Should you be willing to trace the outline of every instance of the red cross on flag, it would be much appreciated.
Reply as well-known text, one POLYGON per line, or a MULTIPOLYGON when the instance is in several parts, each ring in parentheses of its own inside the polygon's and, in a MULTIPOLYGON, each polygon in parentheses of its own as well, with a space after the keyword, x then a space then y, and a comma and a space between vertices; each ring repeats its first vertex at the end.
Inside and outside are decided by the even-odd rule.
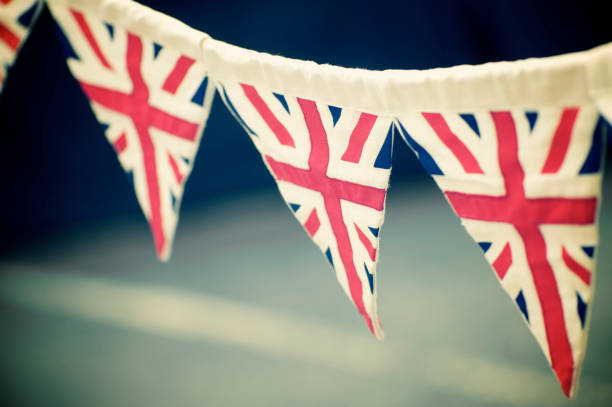
MULTIPOLYGON (((196 61, 195 56, 185 54, 176 38, 170 43, 165 43, 161 34, 158 39, 139 33, 137 22, 127 25, 124 13, 108 8, 109 19, 94 9, 76 9, 55 2, 48 4, 59 26, 59 35, 66 52, 68 66, 89 100, 96 117, 105 128, 106 137, 115 150, 122 166, 132 180, 138 201, 150 225, 159 259, 168 260, 177 223, 180 203, 187 178, 191 171, 214 94, 214 87, 208 87, 208 78, 201 62, 196 61)), ((197 49, 200 39, 194 38, 193 43, 182 47, 197 49)), ((165 28, 158 26, 160 32, 165 28)))
POLYGON ((441 113, 437 112, 419 112, 399 118, 397 124, 403 137, 438 184, 469 234, 480 246, 502 286, 514 301, 523 318, 540 345, 567 396, 575 393, 586 344, 589 312, 593 297, 593 277, 598 239, 597 212, 601 195, 603 137, 597 109, 591 105, 542 108, 535 110, 507 110, 441 113))
POLYGON ((325 255, 341 286, 364 318, 372 333, 380 339, 383 333, 376 309, 376 292, 375 280, 379 234, 383 222, 386 191, 388 186, 391 164, 392 134, 391 120, 366 113, 343 109, 314 101, 282 94, 240 83, 222 83, 218 89, 228 108, 250 136, 277 183, 282 196, 304 229, 325 255))

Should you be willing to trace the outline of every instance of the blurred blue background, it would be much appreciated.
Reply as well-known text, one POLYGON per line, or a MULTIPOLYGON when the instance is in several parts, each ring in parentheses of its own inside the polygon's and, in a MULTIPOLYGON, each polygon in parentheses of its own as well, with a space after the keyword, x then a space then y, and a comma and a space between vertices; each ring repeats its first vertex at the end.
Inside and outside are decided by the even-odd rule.
MULTIPOLYGON (((401 3, 333 1, 291 2, 229 1, 160 1, 143 2, 223 41, 264 52, 344 66, 374 69, 422 69, 554 55, 588 49, 612 40, 608 17, 594 3, 513 1, 504 2, 421 0, 401 3)), ((0 201, 1 219, 2 237, 7 243, 70 223, 117 214, 138 214, 138 207, 129 185, 83 94, 67 69, 49 14, 45 11, 22 52, 0 97, 0 119, 2 134, 10 143, 0 163, 2 175, 0 187, 7 198, 0 201)), ((275 187, 249 140, 218 98, 215 103, 183 202, 183 208, 198 206, 217 197, 275 187)), ((423 170, 403 142, 395 143, 393 183, 423 176, 423 170)))
MULTIPOLYGON (((185 194, 173 257, 167 265, 156 262, 151 235, 129 184, 83 95, 66 68, 49 13, 45 10, 20 54, 0 98, 0 133, 4 141, 0 163, 0 240, 0 405, 218 405, 452 405, 479 406, 612 405, 612 299, 612 254, 599 250, 597 291, 582 386, 576 402, 565 400, 543 355, 479 252, 406 146, 399 139, 395 142, 393 169, 379 267, 379 304, 388 339, 377 344, 344 296, 324 260, 288 212, 252 143, 217 98, 185 194)), ((612 40, 608 15, 593 2, 469 1, 356 2, 344 1, 279 2, 184 1, 142 1, 223 41, 264 52, 337 65, 375 69, 422 69, 554 55, 588 49, 612 40)), ((601 218, 602 248, 612 243, 612 189, 608 167, 601 218)))

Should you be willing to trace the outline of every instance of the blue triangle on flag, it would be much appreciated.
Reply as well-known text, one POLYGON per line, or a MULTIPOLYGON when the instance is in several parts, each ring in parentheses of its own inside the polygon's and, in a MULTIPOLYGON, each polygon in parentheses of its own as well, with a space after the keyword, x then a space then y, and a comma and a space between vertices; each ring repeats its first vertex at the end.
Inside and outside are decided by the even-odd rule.
POLYGON ((515 300, 519 308, 524 315, 527 321, 528 322, 529 322, 529 318, 526 301, 521 290, 515 300))
POLYGON ((525 113, 525 115, 529 123, 530 129, 530 133, 534 129, 536 122, 538 118, 538 113, 533 111, 529 111, 525 113))
POLYGON ((579 293, 576 293, 577 297, 577 312, 580 318, 582 328, 584 328, 586 319, 587 305, 582 298, 579 293))
POLYGON ((417 155, 421 164, 427 172, 431 175, 444 175, 434 160, 425 149, 421 146, 413 139, 410 136, 402 125, 402 124, 398 122, 400 128, 400 132, 403 137, 409 146, 417 155))
POLYGON ((462 119, 469 125, 476 134, 480 137, 480 134, 478 125, 475 117, 474 114, 468 113, 462 113, 464 114, 459 114, 462 119))
POLYGON ((330 248, 327 248, 325 254, 331 266, 331 267, 335 269, 331 253, 330 248))
POLYGON ((595 247, 593 246, 583 246, 581 247, 584 253, 591 258, 593 258, 594 254, 595 247))
POLYGON ((155 42, 153 42, 153 44, 154 60, 158 56, 163 47, 159 44, 155 42))
POLYGON ((379 233, 379 228, 376 228, 368 227, 372 234, 376 237, 378 237, 379 233))
POLYGON ((109 124, 102 122, 98 121, 100 122, 98 122, 100 126, 102 129, 103 134, 106 134, 107 129, 108 131, 109 125, 109 124))
POLYGON ((18 21, 21 26, 28 28, 31 24, 38 5, 38 2, 35 2, 31 7, 19 16, 18 21))
POLYGON ((602 155, 603 133, 604 126, 606 125, 601 116, 600 116, 596 126, 593 132, 592 142, 590 150, 580 171, 579 172, 580 174, 595 173, 600 171, 601 161, 602 155))
POLYGON ((334 127, 337 123, 340 117, 342 112, 342 108, 330 105, 328 105, 328 108, 331 114, 333 121, 333 122, 334 127))
POLYGON ((61 27, 54 21, 54 23, 60 44, 64 52, 65 57, 68 59, 72 59, 79 60, 79 56, 77 55, 68 39, 64 33, 61 27))
POLYGON ((134 186, 134 176, 133 171, 127 171, 126 174, 128 179, 132 186, 134 186))
POLYGON ((478 242, 478 244, 484 253, 486 253, 490 247, 491 246, 491 242, 478 242))
POLYGON ((104 22, 104 24, 106 28, 109 33, 111 39, 115 38, 114 37, 114 27, 110 24, 106 22, 104 22))
POLYGON ((176 196, 175 198, 174 194, 170 193, 171 199, 171 204, 174 211, 175 211, 177 210, 176 206, 177 202, 176 196))
POLYGON ((375 161, 374 166, 376 168, 387 169, 391 169, 392 144, 392 132, 393 126, 390 126, 385 140, 381 149, 375 161))
POLYGON ((188 158, 181 156, 180 157, 185 164, 190 165, 190 160, 188 158))
POLYGON ((206 76, 198 88, 191 100, 192 102, 197 104, 201 106, 203 106, 204 100, 205 95, 208 84, 208 77, 206 76))
POLYGON ((290 207, 291 208, 293 212, 297 212, 297 211, 301 206, 301 205, 293 203, 289 203, 290 207))
POLYGON ((370 287, 370 288, 372 295, 374 290, 373 283, 373 276, 369 271, 366 264, 364 262, 364 266, 368 280, 370 287))
POLYGON ((288 105, 284 96, 280 94, 273 92, 273 94, 276 98, 282 105, 283 107, 287 112, 288 113, 290 113, 288 105))

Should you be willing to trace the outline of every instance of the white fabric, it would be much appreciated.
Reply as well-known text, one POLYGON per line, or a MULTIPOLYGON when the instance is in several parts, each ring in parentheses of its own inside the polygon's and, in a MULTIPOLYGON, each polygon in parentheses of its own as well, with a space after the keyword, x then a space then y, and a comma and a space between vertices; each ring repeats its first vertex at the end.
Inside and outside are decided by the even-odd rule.
POLYGON ((383 332, 376 305, 376 268, 379 251, 379 235, 384 219, 385 198, 390 176, 393 135, 392 120, 365 113, 332 107, 322 103, 280 94, 231 81, 218 83, 218 90, 229 109, 243 126, 261 155, 268 169, 274 178, 285 201, 305 230, 326 257, 344 291, 362 315, 374 335, 382 340, 383 332))
POLYGON ((578 105, 590 101, 600 100, 602 107, 609 105, 612 92, 612 43, 588 51, 547 58, 533 59, 511 62, 502 62, 473 66, 468 65, 428 70, 397 70, 375 71, 344 68, 285 58, 248 50, 212 39, 204 41, 203 58, 211 75, 221 80, 231 80, 269 88, 279 93, 296 95, 321 101, 329 104, 385 116, 397 116, 410 111, 453 111, 518 107, 557 106, 578 105))
POLYGON ((72 7, 87 13, 98 16, 102 20, 111 22, 124 28, 125 30, 159 43, 171 48, 180 53, 197 59, 201 57, 201 46, 204 39, 208 38, 207 34, 196 30, 178 20, 150 8, 129 0, 47 0, 48 5, 62 5, 72 7))
MULTIPOLYGON (((551 263, 553 284, 559 283, 562 300, 558 314, 568 321, 568 343, 559 353, 574 359, 566 365, 553 366, 567 395, 574 395, 589 325, 585 318, 585 303, 590 314, 593 286, 590 277, 595 272, 595 262, 588 253, 597 245, 596 209, 600 206, 601 166, 592 168, 595 154, 602 151, 592 134, 598 111, 612 122, 612 42, 587 51, 546 58, 427 70, 373 71, 324 65, 251 51, 216 40, 176 20, 128 0, 48 0, 48 4, 71 6, 197 60, 219 88, 232 113, 245 126, 262 155, 288 162, 311 159, 312 146, 279 152, 288 146, 263 117, 271 109, 277 117, 286 117, 283 108, 293 120, 280 120, 289 130, 309 113, 296 107, 301 98, 315 104, 318 112, 327 121, 326 131, 334 132, 333 113, 325 108, 339 107, 356 117, 358 113, 380 116, 386 124, 391 122, 413 134, 417 153, 437 160, 440 168, 432 174, 451 202, 449 194, 457 200, 460 188, 467 194, 491 194, 501 198, 520 192, 522 202, 536 197, 588 198, 593 200, 586 210, 595 220, 573 221, 587 232, 575 233, 569 222, 548 222, 561 225, 560 237, 535 221, 529 225, 538 230, 524 232, 524 224, 514 227, 525 235, 537 234, 537 243, 546 240, 550 245, 544 251, 546 260, 534 257, 534 263, 551 263), (556 121, 549 118, 568 108, 581 111, 574 130, 572 124, 557 124, 560 131, 534 127, 528 115, 537 112, 547 126, 556 121), (240 84, 256 88, 273 108, 264 107, 254 111, 241 95, 240 84), (430 131, 423 119, 429 113, 444 116, 448 123, 430 131), (470 121, 457 114, 472 114, 483 134, 474 130, 470 121), (562 177, 576 178, 571 189, 562 177), (497 116, 497 124, 492 126, 489 116, 497 116), (513 192, 509 186, 512 176, 516 181, 513 192), (510 144, 506 152, 496 147, 510 144), (275 139, 281 144, 264 144, 275 139), (284 102, 275 102, 281 94, 284 102)), ((506 290, 517 302, 549 360, 554 363, 550 343, 553 338, 539 318, 543 307, 530 282, 531 263, 524 260, 525 236, 516 237, 510 222, 493 220, 499 228, 481 224, 473 213, 461 216, 468 231, 478 242, 488 244, 486 254, 506 290)), ((375 324, 370 329, 381 337, 376 311, 374 283, 368 283, 368 272, 357 275, 363 287, 368 283, 373 289, 362 298, 364 313, 375 324)), ((276 175, 282 193, 290 205, 305 194, 276 175)), ((315 227, 305 227, 324 252, 333 245, 333 238, 322 236, 326 229, 324 219, 321 233, 315 227)), ((350 219, 359 230, 382 225, 382 212, 372 215, 371 222, 350 219)), ((323 176, 342 178, 348 174, 329 174, 326 162, 323 176)), ((310 212, 296 212, 296 216, 304 224, 310 212)), ((339 281, 350 297, 350 291, 340 272, 339 281)), ((383 172, 380 188, 386 188, 388 173, 383 172)), ((364 242, 356 232, 350 237, 357 247, 359 241, 364 242)), ((372 151, 380 150, 384 131, 380 131, 379 143, 372 151)), ((307 131, 292 132, 306 141, 307 131)), ((377 254, 369 264, 374 274, 377 254)), ((541 284, 539 291, 547 291, 551 285, 541 284)), ((310 198, 300 201, 301 205, 312 204, 310 198)), ((328 145, 343 139, 344 142, 348 133, 328 145)))
POLYGON ((195 159, 214 96, 214 86, 209 86, 205 66, 196 58, 190 58, 203 36, 172 19, 130 2, 108 2, 110 7, 90 2, 75 1, 49 3, 50 10, 77 56, 67 60, 68 66, 88 98, 98 120, 106 126, 105 135, 118 154, 118 158, 125 171, 131 175, 138 201, 152 229, 159 258, 165 262, 170 257, 183 191, 195 159), (154 33, 152 25, 160 25, 160 32, 176 30, 177 34, 169 37, 167 43, 164 37, 154 33))
POLYGON ((612 120, 612 43, 586 51, 545 58, 536 58, 511 62, 499 62, 473 66, 467 65, 427 70, 395 70, 375 71, 324 65, 262 53, 235 46, 213 39, 175 19, 129 0, 46 0, 50 3, 64 3, 98 15, 103 19, 120 25, 127 30, 165 44, 184 54, 201 59, 210 74, 220 80, 227 80, 265 87, 282 94, 297 95, 329 104, 385 116, 397 116, 410 111, 453 111, 495 108, 579 105, 594 100, 608 120, 612 120))

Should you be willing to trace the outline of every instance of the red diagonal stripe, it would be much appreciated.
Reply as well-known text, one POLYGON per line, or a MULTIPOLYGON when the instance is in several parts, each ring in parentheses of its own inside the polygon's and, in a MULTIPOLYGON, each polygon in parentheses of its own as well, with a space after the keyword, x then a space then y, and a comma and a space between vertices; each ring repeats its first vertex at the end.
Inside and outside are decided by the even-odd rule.
POLYGON ((146 178, 150 209, 150 216, 149 220, 155 243, 157 253, 160 257, 166 245, 166 238, 163 228, 161 209, 161 198, 154 145, 149 132, 150 128, 146 113, 148 104, 149 91, 142 76, 141 70, 143 45, 140 38, 128 33, 127 53, 126 57, 128 72, 133 83, 132 100, 130 107, 131 117, 134 123, 143 152, 142 157, 146 178))
POLYGON ((338 249, 347 279, 348 284, 351 297, 360 314, 363 316, 371 332, 375 334, 374 327, 370 316, 366 310, 363 300, 363 287, 354 264, 354 256, 347 228, 344 222, 341 205, 339 199, 328 198, 324 198, 324 203, 332 229, 338 245, 338 249))
POLYGON ((195 141, 196 137, 197 137, 199 124, 191 122, 169 114, 167 112, 151 106, 149 109, 149 115, 148 120, 150 121, 150 125, 159 129, 176 137, 182 138, 191 141, 195 141))
POLYGON ((451 130, 442 115, 438 113, 422 113, 423 116, 443 143, 448 147, 458 160, 466 173, 478 173, 482 174, 483 172, 477 160, 465 145, 451 130))
POLYGON ((590 285, 591 281, 591 272, 571 257, 564 246, 562 246, 562 257, 565 264, 571 271, 575 273, 577 277, 579 277, 585 284, 590 285))
POLYGON ((569 397, 574 373, 574 363, 572 351, 568 336, 559 288, 552 269, 546 255, 546 243, 538 227, 516 227, 525 244, 525 251, 542 311, 552 368, 555 372, 565 394, 569 397))
POLYGON ((338 246, 338 250, 344 267, 351 297, 356 307, 365 320, 371 332, 375 334, 374 328, 371 317, 366 310, 363 300, 363 287, 354 264, 353 251, 348 232, 344 221, 340 199, 326 187, 326 183, 329 179, 326 175, 329 162, 329 148, 326 133, 315 102, 298 98, 298 103, 302 111, 307 128, 310 135, 311 149, 309 160, 310 170, 318 176, 317 183, 323 187, 321 191, 329 221, 338 246))
POLYGON ((72 9, 70 11, 77 23, 81 31, 100 62, 103 66, 110 70, 112 70, 111 66, 106 59, 99 45, 95 39, 91 30, 83 14, 79 12, 72 9))
POLYGON ((171 168, 176 179, 178 184, 182 184, 181 183, 183 179, 183 176, 180 171, 177 163, 170 153, 168 153, 168 158, 171 168))
MULTIPOLYGON (((343 214, 341 200, 345 200, 382 210, 386 191, 379 189, 330 178, 327 173, 330 157, 328 138, 315 102, 298 98, 297 101, 301 109, 309 136, 311 146, 308 161, 308 169, 298 168, 288 164, 277 161, 269 156, 263 156, 271 171, 278 181, 285 181, 320 193, 323 199, 326 214, 336 241, 338 251, 347 279, 350 297, 370 328, 371 332, 375 334, 374 326, 363 301, 363 287, 354 262, 353 250, 343 214)), ((319 226, 318 215, 316 221, 313 215, 317 214, 313 211, 310 215, 305 225, 308 232, 313 236, 319 226)), ((246 85, 242 85, 246 95, 253 90, 252 99, 256 100, 256 91, 246 85)))
POLYGON ((17 35, 1 22, 0 23, 0 40, 6 44, 10 48, 14 51, 17 51, 20 43, 20 39, 17 35))
POLYGON ((298 98, 298 103, 302 111, 308 132, 309 132, 311 144, 311 150, 308 162, 312 172, 322 177, 317 183, 325 184, 327 177, 327 172, 330 156, 327 135, 322 122, 315 102, 308 100, 298 98))
POLYGON ((361 157, 364 145, 376 121, 377 116, 362 112, 355 127, 350 136, 349 143, 346 150, 341 158, 344 161, 358 163, 361 157))
POLYGON ((265 156, 265 159, 278 180, 290 182, 308 189, 315 190, 320 192, 331 193, 339 199, 345 200, 357 203, 381 211, 384 207, 386 190, 340 180, 321 176, 311 171, 294 167, 288 164, 277 161, 269 156, 265 156))
MULTIPOLYGON (((137 117, 148 122, 148 124, 174 136, 186 139, 193 142, 197 136, 198 124, 171 115, 164 111, 149 105, 147 100, 135 103, 136 94, 128 95, 121 92, 102 87, 81 82, 81 87, 91 101, 95 102, 107 108, 114 110, 131 117, 133 119, 137 117)), ((141 88, 135 88, 136 92, 141 88)))
MULTIPOLYGON (((542 311, 552 369, 554 370, 565 394, 569 396, 572 385, 574 370, 574 363, 572 351, 568 336, 563 310, 563 305, 555 276, 546 254, 546 243, 538 225, 540 219, 526 218, 523 211, 517 210, 511 221, 524 243, 525 252, 542 311)), ((523 186, 524 174, 518 156, 518 142, 514 120, 510 112, 491 112, 498 138, 498 157, 500 161, 500 167, 506 183, 507 195, 511 197, 510 202, 518 209, 525 198, 523 186)))
POLYGON ((81 87, 89 99, 105 107, 119 112, 126 115, 130 115, 132 112, 132 103, 131 96, 118 91, 86 83, 87 82, 80 82, 81 87))
POLYGON ((562 113, 561 118, 554 134, 548 156, 541 172, 544 174, 547 173, 557 173, 565 159, 571 138, 571 134, 573 129, 579 108, 565 108, 562 113))
POLYGON ((320 222, 317 214, 316 209, 313 209, 310 214, 304 225, 305 228, 311 237, 314 237, 320 226, 320 222))
POLYGON ((597 206, 597 198, 539 198, 519 200, 506 196, 496 197, 484 195, 472 195, 448 190, 445 194, 458 216, 463 218, 484 220, 495 222, 505 222, 512 223, 530 219, 535 220, 539 224, 552 224, 563 223, 581 225, 592 224, 594 220, 595 210, 597 206))
POLYGON ((512 264, 512 256, 511 249, 509 243, 506 243, 505 247, 504 247, 499 255, 492 265, 500 280, 503 280, 508 270, 512 264))
POLYGON ((296 147, 293 138, 284 126, 276 117, 272 112, 254 87, 249 85, 241 84, 241 86, 246 96, 260 115, 264 121, 277 138, 280 144, 292 147, 296 147))
POLYGON ((375 261, 376 257, 376 250, 369 239, 366 236, 359 228, 355 223, 354 225, 356 230, 359 238, 369 255, 372 261, 375 261))
POLYGON ((180 56, 175 65, 173 69, 166 79, 162 87, 162 89, 172 94, 174 94, 186 76, 188 71, 195 62, 195 60, 191 58, 184 56, 180 56))
POLYGON ((113 146, 117 153, 117 154, 121 154, 127 147, 127 140, 125 132, 124 132, 114 141, 113 146))
MULTIPOLYGON (((154 237, 156 250, 162 260, 166 259, 167 237, 164 230, 164 222, 161 208, 162 202, 157 159, 156 148, 151 136, 151 128, 156 128, 170 135, 192 141, 196 138, 199 124, 189 122, 150 105, 149 96, 149 90, 142 74, 143 44, 138 36, 128 33, 127 38, 126 66, 132 85, 131 93, 125 93, 82 82, 81 87, 85 93, 92 102, 126 116, 132 121, 142 153, 142 166, 144 170, 146 183, 146 197, 149 207, 148 219, 154 237)), ((178 164, 172 156, 168 155, 169 164, 178 182, 184 181, 184 176, 179 172, 178 164)), ((81 28, 87 38, 87 33, 91 34, 81 13, 73 12, 77 21, 82 21, 81 28)), ((120 137, 114 144, 119 153, 123 148, 123 142, 120 137)), ((103 54, 98 55, 99 62, 104 64, 103 54)), ((184 67, 189 64, 184 62, 176 65, 184 67)), ((177 71, 175 78, 181 77, 181 73, 177 71)), ((90 43, 95 50, 95 42, 90 43)))
MULTIPOLYGON (((491 112, 497 135, 497 155, 506 193, 502 196, 471 195, 447 190, 446 195, 457 214, 464 218, 512 224, 522 239, 526 257, 542 312, 551 365, 557 376, 565 394, 569 396, 572 386, 574 371, 574 362, 563 311, 563 305, 554 273, 547 257, 546 243, 540 229, 540 224, 592 224, 597 206, 597 198, 527 198, 524 189, 525 173, 520 162, 518 152, 518 140, 514 120, 510 112, 491 112)), ((503 278, 511 260, 510 252, 504 249, 493 265, 496 272, 503 278)))

